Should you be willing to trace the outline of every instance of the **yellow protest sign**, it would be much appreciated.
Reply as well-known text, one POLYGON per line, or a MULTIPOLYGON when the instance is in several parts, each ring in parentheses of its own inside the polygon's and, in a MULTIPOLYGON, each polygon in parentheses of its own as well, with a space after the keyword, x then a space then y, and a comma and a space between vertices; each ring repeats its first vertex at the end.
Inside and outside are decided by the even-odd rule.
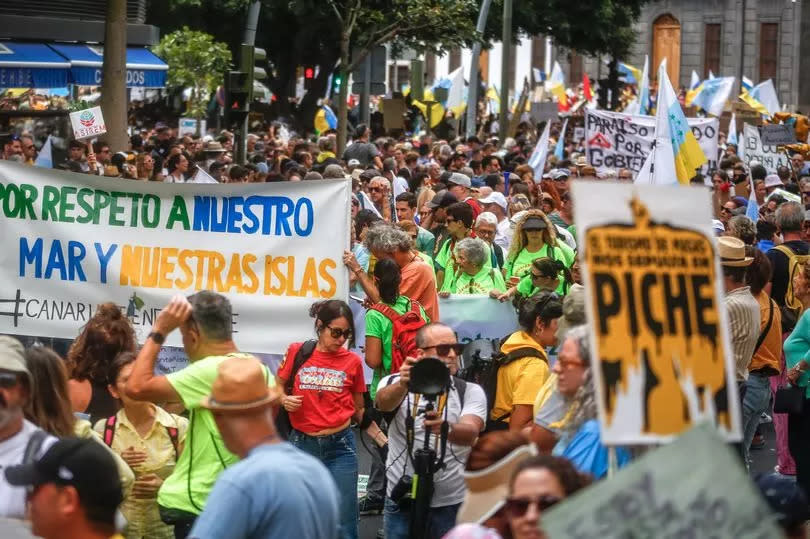
POLYGON ((675 187, 580 183, 574 184, 576 218, 593 340, 593 366, 598 389, 603 442, 616 444, 655 443, 668 440, 701 421, 712 420, 729 438, 739 437, 739 413, 730 355, 726 354, 728 340, 722 302, 723 294, 710 223, 710 200, 706 190, 675 187))

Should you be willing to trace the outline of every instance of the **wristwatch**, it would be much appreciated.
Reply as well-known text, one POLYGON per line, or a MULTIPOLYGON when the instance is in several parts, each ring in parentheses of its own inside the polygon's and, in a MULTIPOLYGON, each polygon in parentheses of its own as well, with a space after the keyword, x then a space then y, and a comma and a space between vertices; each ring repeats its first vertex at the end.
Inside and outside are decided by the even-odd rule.
POLYGON ((152 340, 157 344, 161 345, 163 344, 165 340, 165 336, 163 334, 154 331, 149 334, 147 338, 152 340))

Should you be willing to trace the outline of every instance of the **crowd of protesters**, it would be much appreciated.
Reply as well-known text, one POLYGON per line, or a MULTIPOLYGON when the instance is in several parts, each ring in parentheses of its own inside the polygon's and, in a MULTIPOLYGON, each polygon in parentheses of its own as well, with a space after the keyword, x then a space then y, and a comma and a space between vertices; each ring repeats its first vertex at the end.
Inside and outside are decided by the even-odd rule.
MULTIPOLYGON (((384 514, 379 537, 408 538, 412 506, 401 484, 414 473, 407 449, 446 435, 449 458, 436 474, 425 537, 535 537, 544 510, 609 474, 609 451, 601 442, 570 182, 584 180, 633 181, 629 170, 597 170, 585 161, 582 140, 567 143, 563 159, 550 158, 542 172, 527 165, 535 143, 528 125, 506 140, 410 138, 370 140, 368 127, 358 126, 348 147, 338 156, 334 133, 308 141, 274 125, 247 137, 248 164, 232 164, 233 134, 175 137, 170 127, 160 125, 131 137, 129 151, 110 154, 108 145, 71 143, 65 170, 144 181, 193 182, 201 172, 221 183, 327 180, 352 182, 352 244, 343 256, 353 293, 363 294, 366 311, 364 357, 348 350, 357 333, 351 308, 339 299, 313 304, 314 329, 294 336, 277 373, 237 347, 228 299, 209 291, 173 298, 157 317, 149 337, 139 348, 130 322, 114 304, 100 305, 63 358, 41 345, 25 350, 14 338, 0 337, 0 462, 6 470, 0 481, 0 517, 25 518, 27 500, 34 532, 44 537, 177 537, 247 537, 356 538, 360 515, 384 514), (457 377, 461 347, 452 328, 443 324, 439 297, 470 295, 514 305, 520 327, 500 341, 498 353, 510 359, 497 372, 496 393, 457 377), (441 416, 408 388, 413 368, 423 357, 438 357, 453 376, 441 416), (179 330, 190 365, 167 376, 156 374, 155 364, 165 338, 179 330), (367 494, 358 500, 357 435, 374 441, 367 494), (475 490, 482 473, 504 487, 500 495, 475 490), (410 341, 399 330, 405 323, 412 333, 410 341), (371 379, 364 378, 363 363, 374 372, 371 379)), ((761 447, 760 423, 773 420, 776 432, 777 474, 757 480, 781 517, 787 536, 800 536, 809 507, 803 492, 810 490, 810 404, 784 414, 773 412, 773 397, 792 385, 800 388, 802 404, 810 393, 810 209, 810 175, 798 154, 790 167, 769 176, 761 165, 743 166, 731 144, 708 182, 699 174, 693 182, 711 184, 730 335, 741 404, 743 440, 739 445, 742 466, 749 467, 751 450, 761 447), (756 221, 747 205, 757 198, 756 221), (787 496, 801 501, 785 510, 787 496)), ((21 136, 4 141, 2 158, 32 163, 21 136)), ((634 448, 618 447, 614 467, 622 467, 634 458, 634 448)))

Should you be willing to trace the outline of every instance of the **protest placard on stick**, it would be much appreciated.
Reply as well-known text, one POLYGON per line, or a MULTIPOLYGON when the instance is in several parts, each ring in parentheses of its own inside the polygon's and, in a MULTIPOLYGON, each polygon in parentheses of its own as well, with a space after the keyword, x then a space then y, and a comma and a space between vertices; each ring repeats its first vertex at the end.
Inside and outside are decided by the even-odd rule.
POLYGON ((705 189, 676 186, 634 185, 576 181, 572 186, 582 266, 593 347, 591 359, 597 393, 602 442, 608 445, 655 443, 666 442, 700 421, 712 421, 730 441, 740 439, 739 407, 723 299, 722 279, 711 227, 710 197, 705 189))
POLYGON ((613 478, 602 481, 579 492, 543 513, 540 524, 547 537, 577 539, 593 538, 608 539, 630 538, 648 539, 697 537, 769 539, 783 536, 775 522, 775 517, 744 472, 738 457, 709 426, 704 425, 686 432, 672 443, 645 455, 617 473, 613 478))

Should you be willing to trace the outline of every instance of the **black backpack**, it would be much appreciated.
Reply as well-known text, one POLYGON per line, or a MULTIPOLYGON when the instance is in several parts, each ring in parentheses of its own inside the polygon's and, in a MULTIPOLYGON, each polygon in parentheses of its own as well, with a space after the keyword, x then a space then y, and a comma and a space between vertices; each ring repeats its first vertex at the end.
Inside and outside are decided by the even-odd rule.
MULTIPOLYGON (((547 361, 546 357, 537 349, 533 347, 522 347, 512 351, 507 354, 499 353, 493 357, 489 366, 478 373, 476 382, 483 387, 487 400, 487 420, 485 432, 489 432, 499 430, 507 430, 509 427, 509 423, 505 421, 511 415, 511 411, 496 418, 491 418, 491 412, 494 407, 498 386, 498 373, 501 368, 517 360, 528 357, 536 357, 547 361)), ((501 347, 508 337, 508 336, 501 340, 501 347)))

